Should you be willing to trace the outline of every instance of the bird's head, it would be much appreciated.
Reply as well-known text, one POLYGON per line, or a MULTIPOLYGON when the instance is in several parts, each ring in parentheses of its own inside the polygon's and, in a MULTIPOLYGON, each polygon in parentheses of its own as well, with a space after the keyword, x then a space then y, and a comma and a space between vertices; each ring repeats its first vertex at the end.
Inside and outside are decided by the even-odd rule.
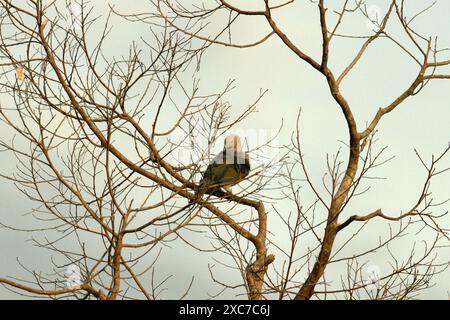
POLYGON ((224 143, 224 148, 227 150, 233 150, 236 152, 242 151, 241 150, 241 138, 237 135, 233 134, 226 137, 224 143))

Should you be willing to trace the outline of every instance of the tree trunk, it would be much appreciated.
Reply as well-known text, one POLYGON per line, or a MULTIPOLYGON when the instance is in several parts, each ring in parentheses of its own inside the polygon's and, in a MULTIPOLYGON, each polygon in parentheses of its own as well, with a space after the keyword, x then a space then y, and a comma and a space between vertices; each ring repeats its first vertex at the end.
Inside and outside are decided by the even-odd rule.
POLYGON ((358 167, 360 151, 360 139, 351 136, 350 146, 351 145, 348 165, 346 171, 345 176, 342 181, 335 196, 333 197, 328 214, 328 218, 324 237, 322 243, 321 249, 311 272, 303 285, 295 297, 296 300, 307 300, 311 298, 314 293, 314 289, 323 274, 331 256, 332 249, 337 232, 338 222, 338 217, 343 204, 353 183, 358 167))

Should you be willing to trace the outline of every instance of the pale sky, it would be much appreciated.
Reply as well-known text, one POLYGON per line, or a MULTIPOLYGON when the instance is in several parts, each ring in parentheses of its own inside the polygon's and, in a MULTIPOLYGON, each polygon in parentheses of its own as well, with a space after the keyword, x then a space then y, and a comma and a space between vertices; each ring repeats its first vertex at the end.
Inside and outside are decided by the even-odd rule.
MULTIPOLYGON (((212 46, 203 57, 200 69, 195 78, 200 79, 199 88, 205 92, 220 91, 230 79, 235 79, 235 89, 227 96, 235 114, 253 102, 261 88, 269 91, 258 105, 257 111, 240 125, 243 129, 277 129, 284 120, 279 143, 288 143, 300 106, 302 110, 301 126, 304 152, 313 180, 319 183, 326 168, 326 155, 335 153, 348 137, 344 119, 339 108, 330 95, 324 78, 294 55, 278 38, 274 37, 256 48, 240 49, 212 46)), ((431 83, 418 95, 410 98, 392 113, 383 118, 378 127, 378 147, 388 146, 385 157, 396 157, 375 172, 385 180, 372 181, 370 191, 353 202, 343 215, 368 213, 380 208, 394 217, 410 208, 420 193, 425 173, 414 153, 415 147, 427 159, 443 150, 450 141, 450 80, 438 80, 431 83)), ((417 68, 409 57, 387 40, 380 40, 370 47, 359 64, 342 85, 342 90, 352 107, 360 130, 372 119, 378 108, 393 100, 410 84, 417 72, 417 68)), ((173 274, 173 279, 168 284, 168 290, 160 297, 176 299, 182 295, 194 274, 195 281, 189 298, 207 298, 204 287, 211 287, 207 264, 214 262, 208 254, 199 254, 197 260, 190 257, 195 253, 181 244, 163 252, 159 265, 161 276, 173 274), (183 258, 191 263, 185 265, 178 262, 183 258)), ((26 235, 0 228, 0 276, 25 276, 16 260, 37 271, 50 272, 50 254, 33 247, 26 235)), ((274 18, 295 43, 318 60, 321 46, 320 32, 316 5, 305 0, 296 2, 289 9, 281 10, 274 18)), ((28 226, 31 216, 22 216, 34 207, 10 182, 2 180, 0 186, 1 222, 28 226)), ((431 36, 439 36, 441 48, 450 48, 449 1, 439 0, 434 8, 415 22, 421 33, 431 36)), ((147 26, 125 23, 113 25, 114 40, 106 44, 112 55, 128 49, 120 46, 129 43, 147 32, 147 26)), ((330 62, 332 70, 338 74, 359 48, 359 41, 336 39, 336 43, 331 47, 330 62)), ((257 39, 268 30, 264 20, 242 19, 239 28, 235 27, 234 39, 239 43, 257 39)), ((347 250, 361 251, 367 243, 377 243, 379 234, 387 232, 386 222, 377 220, 370 223, 367 234, 362 235, 347 250)), ((444 274, 435 278, 436 286, 423 293, 422 298, 446 299, 450 290, 450 269, 444 274)), ((107 2, 116 4, 119 10, 144 12, 149 5, 147 1, 135 0, 124 5, 117 1, 95 1, 95 10, 101 13, 107 2)), ((450 197, 450 173, 435 180, 431 188, 434 198, 444 200, 450 197)), ((365 19, 351 16, 344 25, 344 30, 360 36, 370 33, 365 19)), ((413 235, 396 241, 392 249, 400 253, 411 247, 413 242, 422 239, 413 235)), ((3 172, 14 170, 15 160, 8 153, 0 153, 0 160, 3 164, 3 172)), ((375 255, 369 263, 388 271, 386 255, 375 255)), ((407 1, 411 12, 418 12, 434 1, 407 1)), ((18 297, 0 286, 0 299, 18 297)), ((365 1, 369 4, 378 6, 382 13, 388 1, 365 1)), ((227 271, 226 279, 238 281, 240 275, 227 271)), ((304 200, 313 201, 313 194, 304 187, 304 200)), ((9 136, 11 131, 0 126, 2 136, 9 136)), ((234 298, 237 292, 228 292, 222 298, 234 298)), ((440 253, 448 260, 450 253, 448 248, 440 253)), ((273 221, 272 233, 277 234, 278 223, 273 221)), ((445 204, 439 212, 450 210, 450 204, 445 204)), ((339 275, 345 268, 328 271, 339 275)), ((279 204, 281 208, 289 210, 290 204, 279 204)), ((283 230, 280 226, 279 237, 283 241, 283 230)), ((398 28, 393 27, 394 34, 398 33, 398 28)), ((448 218, 444 227, 450 227, 448 218)), ((5 103, 4 98, 0 95, 0 102, 5 103)), ((189 73, 186 82, 193 77, 189 73)), ((351 233, 347 231, 342 240, 351 233)))

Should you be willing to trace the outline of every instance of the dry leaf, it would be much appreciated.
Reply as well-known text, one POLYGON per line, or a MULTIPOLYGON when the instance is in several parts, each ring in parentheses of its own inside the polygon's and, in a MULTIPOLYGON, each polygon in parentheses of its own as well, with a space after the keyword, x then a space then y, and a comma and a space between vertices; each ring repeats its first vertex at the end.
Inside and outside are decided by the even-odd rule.
POLYGON ((17 77, 20 81, 23 81, 25 78, 24 69, 23 65, 18 65, 16 69, 16 73, 17 77))

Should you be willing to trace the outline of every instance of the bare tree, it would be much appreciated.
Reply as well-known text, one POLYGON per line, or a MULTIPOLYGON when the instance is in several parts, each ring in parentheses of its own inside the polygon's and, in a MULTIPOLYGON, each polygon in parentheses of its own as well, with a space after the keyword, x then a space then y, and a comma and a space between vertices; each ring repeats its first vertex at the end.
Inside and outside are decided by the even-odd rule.
MULTIPOLYGON (((55 3, 45 7, 41 1, 22 6, 9 1, 2 1, 2 19, 1 46, 3 71, 2 94, 11 96, 11 105, 1 107, 2 120, 19 134, 20 142, 2 142, 3 149, 16 155, 20 168, 16 174, 3 176, 17 184, 24 195, 41 204, 34 212, 35 217, 50 224, 35 232, 57 233, 52 241, 47 235, 44 242, 35 241, 37 246, 56 251, 66 258, 66 264, 79 266, 82 284, 67 287, 62 267, 54 279, 36 276, 37 287, 29 287, 2 277, 1 282, 32 293, 54 296, 69 294, 81 297, 92 295, 100 299, 135 296, 129 289, 140 292, 147 298, 155 298, 155 288, 145 288, 139 278, 151 265, 138 272, 133 271, 143 255, 153 254, 156 261, 160 246, 178 237, 180 229, 198 220, 212 224, 217 219, 254 245, 257 257, 248 267, 248 281, 253 281, 249 295, 257 295, 262 285, 252 270, 272 259, 266 255, 266 213, 262 201, 242 197, 236 193, 221 200, 249 207, 258 213, 258 234, 251 233, 243 222, 235 221, 229 213, 211 201, 194 206, 185 203, 196 200, 194 178, 199 166, 216 139, 253 111, 254 103, 235 119, 230 118, 225 96, 232 87, 232 82, 221 93, 207 94, 201 93, 195 81, 189 88, 181 82, 180 75, 204 49, 190 49, 191 37, 178 35, 166 28, 149 28, 149 38, 130 47, 128 56, 109 59, 103 47, 108 40, 110 15, 106 18, 100 38, 94 42, 88 35, 97 36, 98 32, 90 32, 100 21, 85 4, 80 7, 79 25, 66 25, 64 13, 55 3), (192 163, 175 163, 182 145, 200 135, 206 139, 206 149, 191 153, 192 163), (79 243, 79 248, 75 253, 59 245, 65 239, 79 243), (102 249, 89 246, 89 241, 103 244, 102 249), (172 115, 170 124, 162 113, 172 115), (178 139, 169 139, 176 130, 178 139), (123 281, 127 282, 126 290, 120 288, 123 281), (55 288, 47 290, 46 284, 55 288)), ((244 196, 265 188, 261 176, 254 176, 244 196)))
MULTIPOLYGON (((214 281, 225 289, 244 288, 249 299, 290 298, 300 299, 353 298, 400 299, 411 298, 431 285, 431 278, 448 267, 448 262, 439 258, 439 251, 448 247, 448 230, 442 226, 442 214, 434 212, 444 203, 431 198, 430 184, 435 177, 447 171, 442 165, 449 148, 427 162, 417 151, 418 161, 426 169, 427 176, 416 203, 399 215, 385 213, 381 208, 368 213, 347 214, 346 209, 353 199, 367 193, 365 182, 376 177, 371 172, 391 159, 384 157, 385 147, 377 152, 375 133, 380 120, 435 79, 450 79, 445 68, 450 62, 440 57, 449 50, 439 50, 437 38, 425 37, 412 28, 412 22, 430 9, 421 10, 408 20, 405 1, 390 0, 385 15, 373 23, 375 29, 367 36, 339 33, 343 20, 358 15, 372 19, 363 1, 345 1, 340 8, 328 8, 337 4, 320 0, 317 7, 322 46, 321 57, 315 58, 294 42, 278 24, 274 14, 295 6, 296 1, 278 2, 266 0, 255 2, 253 9, 223 0, 206 2, 200 6, 182 1, 152 0, 148 12, 125 14, 111 9, 106 17, 96 17, 88 4, 80 3, 78 15, 67 24, 67 5, 54 2, 46 5, 41 1, 20 2, 0 0, 0 65, 2 69, 1 94, 8 102, 1 101, 0 115, 3 122, 16 132, 17 140, 2 141, 2 149, 15 155, 19 168, 16 173, 1 175, 15 183, 24 194, 39 205, 32 213, 43 226, 34 231, 3 225, 14 230, 45 234, 43 241, 33 238, 37 246, 54 251, 64 258, 65 264, 55 264, 56 275, 46 276, 32 270, 34 284, 11 278, 0 278, 0 282, 25 294, 62 297, 110 299, 125 298, 157 298, 165 282, 147 284, 141 280, 149 272, 153 275, 161 247, 183 241, 199 251, 218 251, 224 258, 222 264, 241 273, 242 283, 234 285, 217 276, 212 266, 209 273, 214 281), (213 46, 244 48, 257 46, 276 37, 301 61, 309 65, 326 79, 330 94, 342 112, 349 133, 344 148, 326 159, 327 168, 320 189, 311 176, 303 155, 299 124, 290 143, 282 148, 279 159, 253 168, 249 177, 232 193, 212 189, 199 199, 196 192, 201 170, 208 162, 214 146, 221 143, 223 136, 253 112, 266 91, 261 91, 237 117, 231 117, 231 108, 226 98, 233 86, 232 82, 220 93, 203 92, 196 81, 188 83, 185 74, 195 74, 204 51, 213 46), (389 40, 417 64, 417 76, 391 103, 379 108, 366 127, 359 129, 351 106, 340 87, 372 44, 380 39, 389 40), (111 56, 105 49, 113 31, 109 22, 113 17, 148 26, 148 36, 132 42, 126 56, 111 56), (361 231, 375 218, 385 219, 388 232, 377 244, 356 255, 343 256, 344 249, 358 241, 361 231), (435 234, 434 240, 415 250, 403 262, 390 252, 390 244, 412 231, 435 234), (361 47, 341 72, 330 66, 331 44, 339 38, 352 40, 361 47), (392 255, 391 272, 381 275, 375 273, 371 283, 363 276, 364 257, 383 249, 392 255), (251 17, 267 22, 267 32, 250 43, 234 43, 237 22, 251 17), (268 205, 284 226, 289 245, 280 245, 274 235, 277 231, 268 224, 268 205), (328 283, 326 270, 340 264, 347 268, 338 285, 328 283), (201 229, 212 238, 211 248, 197 247, 189 237, 201 229), (79 270, 79 281, 68 285, 62 269, 75 265, 79 270), (302 200, 300 187, 307 186, 316 199, 310 204, 302 200), (391 34, 388 27, 395 22, 401 27, 402 35, 391 34), (280 202, 293 204, 293 213, 282 212, 280 202), (140 259, 153 256, 153 262, 146 266, 140 259), (66 242, 78 244, 77 250, 67 249, 66 242), (344 234, 351 226, 357 229, 345 239, 344 234), (274 187, 282 193, 279 198, 271 192, 274 187), (235 263, 231 266, 225 262, 227 256, 235 263), (189 156, 179 156, 187 148, 189 156), (303 246, 310 239, 315 245, 303 246)), ((250 152, 255 154, 272 143, 268 141, 250 152)))

